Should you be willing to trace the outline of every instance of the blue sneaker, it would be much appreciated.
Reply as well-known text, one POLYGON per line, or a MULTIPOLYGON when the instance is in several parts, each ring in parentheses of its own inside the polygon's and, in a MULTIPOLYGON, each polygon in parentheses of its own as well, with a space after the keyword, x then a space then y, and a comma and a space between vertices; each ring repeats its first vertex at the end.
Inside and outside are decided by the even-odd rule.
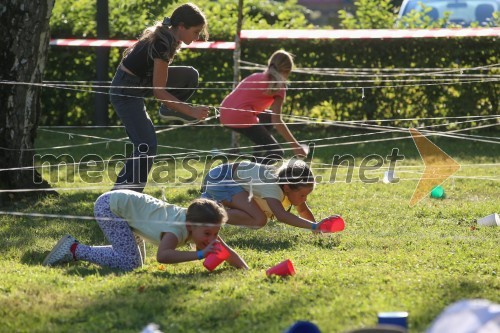
POLYGON ((166 120, 172 120, 179 121, 183 123, 193 123, 198 122, 198 120, 183 113, 175 111, 166 107, 162 104, 159 110, 159 115, 161 119, 166 120))

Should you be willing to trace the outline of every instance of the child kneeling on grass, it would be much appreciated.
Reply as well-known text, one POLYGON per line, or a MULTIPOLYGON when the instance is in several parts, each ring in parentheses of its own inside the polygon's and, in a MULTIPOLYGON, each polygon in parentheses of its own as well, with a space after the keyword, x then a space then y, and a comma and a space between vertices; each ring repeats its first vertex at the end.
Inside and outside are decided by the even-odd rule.
POLYGON ((207 199, 195 199, 187 209, 157 199, 148 195, 129 190, 117 190, 105 193, 96 200, 94 210, 96 221, 111 245, 105 246, 90 246, 79 243, 74 237, 67 235, 62 238, 44 260, 43 265, 48 266, 72 261, 81 260, 112 268, 116 268, 126 271, 130 271, 142 266, 144 257, 136 242, 136 234, 158 246, 157 257, 157 262, 169 264, 203 259, 210 253, 218 251, 214 244, 219 241, 229 250, 230 256, 226 261, 234 267, 248 269, 246 262, 218 236, 221 225, 227 221, 227 215, 224 209, 215 202, 207 199), (175 249, 187 243, 194 243, 197 251, 180 251, 175 249))
POLYGON ((274 216, 279 221, 292 226, 307 229, 318 230, 322 222, 316 223, 312 212, 306 203, 308 195, 314 190, 315 181, 313 173, 304 161, 293 159, 285 162, 281 168, 277 169, 273 166, 246 161, 237 163, 219 165, 210 170, 206 176, 202 188, 202 197, 218 201, 228 208, 228 224, 260 228, 266 225, 268 220, 274 216), (291 206, 295 206, 299 216, 289 212, 291 206))

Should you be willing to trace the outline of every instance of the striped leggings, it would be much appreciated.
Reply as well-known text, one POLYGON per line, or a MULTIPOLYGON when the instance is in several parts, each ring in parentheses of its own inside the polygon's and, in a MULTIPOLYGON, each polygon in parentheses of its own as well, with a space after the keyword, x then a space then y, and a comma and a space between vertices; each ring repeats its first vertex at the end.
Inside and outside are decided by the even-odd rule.
POLYGON ((78 245, 75 252, 76 259, 91 262, 103 266, 120 269, 126 271, 130 271, 142 266, 142 262, 141 255, 135 240, 135 236, 127 222, 113 213, 110 209, 109 200, 110 193, 105 193, 96 200, 94 207, 94 215, 99 226, 102 230, 106 238, 111 245, 103 246, 90 246, 82 244, 78 245))

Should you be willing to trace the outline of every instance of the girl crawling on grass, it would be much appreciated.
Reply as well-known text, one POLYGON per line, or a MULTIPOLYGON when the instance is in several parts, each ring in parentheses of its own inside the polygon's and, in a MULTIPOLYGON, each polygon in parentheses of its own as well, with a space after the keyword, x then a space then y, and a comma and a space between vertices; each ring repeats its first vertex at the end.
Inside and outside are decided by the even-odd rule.
POLYGON ((228 224, 241 225, 256 228, 260 228, 266 225, 269 218, 275 217, 279 221, 292 226, 314 230, 318 230, 322 222, 316 224, 314 216, 306 202, 308 195, 314 190, 315 182, 313 173, 304 161, 292 159, 284 163, 282 167, 277 169, 273 166, 246 161, 238 163, 223 164, 211 169, 205 177, 202 189, 202 197, 218 201, 228 208, 228 224), (298 216, 290 212, 292 205, 297 209, 298 216))
POLYGON ((246 262, 218 236, 221 225, 227 221, 227 215, 224 209, 215 202, 207 199, 195 199, 187 209, 160 200, 148 195, 129 190, 117 190, 102 194, 95 202, 94 211, 97 223, 111 245, 103 246, 92 246, 81 244, 71 235, 64 236, 55 246, 45 259, 42 265, 49 266, 79 260, 85 261, 112 268, 116 268, 126 271, 130 271, 142 266, 145 255, 143 239, 158 245, 157 261, 166 264, 200 260, 210 253, 215 253, 220 250, 214 244, 221 242, 231 254, 226 261, 234 267, 248 269, 246 262), (182 251, 176 249, 187 243, 193 243, 196 247, 196 251, 182 251))

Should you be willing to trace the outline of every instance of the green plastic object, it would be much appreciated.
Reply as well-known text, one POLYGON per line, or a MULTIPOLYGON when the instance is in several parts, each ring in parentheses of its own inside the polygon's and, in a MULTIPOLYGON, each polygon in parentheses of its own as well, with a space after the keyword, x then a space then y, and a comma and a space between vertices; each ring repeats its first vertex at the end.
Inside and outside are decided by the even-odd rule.
POLYGON ((444 199, 446 196, 444 189, 440 186, 437 186, 433 188, 430 195, 431 198, 442 199, 444 199))

